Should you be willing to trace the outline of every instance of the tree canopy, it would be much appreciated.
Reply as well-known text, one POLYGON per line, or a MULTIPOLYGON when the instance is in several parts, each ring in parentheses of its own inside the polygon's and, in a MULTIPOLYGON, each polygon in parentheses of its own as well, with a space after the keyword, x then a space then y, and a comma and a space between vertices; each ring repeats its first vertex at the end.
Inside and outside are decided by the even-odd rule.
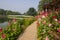
POLYGON ((9 10, 0 9, 0 15, 20 15, 22 13, 16 12, 9 10))
POLYGON ((29 7, 29 9, 25 14, 27 15, 34 16, 38 15, 37 14, 36 8, 35 10, 32 6, 30 9, 29 7))
POLYGON ((47 4, 48 3, 53 1, 51 0, 40 0, 38 7, 39 12, 40 11, 43 9, 43 5, 47 4))

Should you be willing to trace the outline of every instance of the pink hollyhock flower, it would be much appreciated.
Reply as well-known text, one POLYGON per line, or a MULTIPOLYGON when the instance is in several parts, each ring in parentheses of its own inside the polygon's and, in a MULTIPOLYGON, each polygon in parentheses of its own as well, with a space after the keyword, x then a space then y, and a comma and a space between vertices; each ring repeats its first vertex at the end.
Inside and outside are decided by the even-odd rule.
POLYGON ((60 29, 58 29, 58 32, 60 32, 60 29))
POLYGON ((11 24, 11 22, 8 22, 8 26, 12 25, 11 24))
POLYGON ((40 16, 36 16, 36 19, 40 18, 38 17, 40 16))
POLYGON ((38 13, 41 15, 42 12, 38 13))
POLYGON ((39 17, 35 16, 36 19, 39 17))
POLYGON ((47 11, 43 13, 45 14, 43 15, 48 16, 48 12, 47 11))
POLYGON ((58 14, 58 11, 55 11, 56 14, 58 14))
POLYGON ((58 16, 53 16, 54 19, 58 18, 56 17, 58 16))
POLYGON ((59 20, 55 19, 53 20, 57 21, 59 20))
POLYGON ((42 10, 41 14, 44 13, 44 10, 42 10))
POLYGON ((46 36, 45 40, 49 40, 48 36, 46 36))
POLYGON ((42 14, 42 18, 45 18, 44 14, 43 16, 42 14))
POLYGON ((45 14, 44 10, 43 10, 40 15, 44 15, 45 14))
POLYGON ((16 18, 13 18, 13 22, 16 22, 16 18))
POLYGON ((46 18, 48 16, 48 12, 45 12, 41 14, 42 18, 46 18))
POLYGON ((46 23, 45 19, 43 22, 44 26, 46 23))
POLYGON ((51 24, 50 22, 49 27, 53 25, 51 24))
POLYGON ((15 28, 12 28, 12 31, 15 31, 15 28))
POLYGON ((48 13, 45 13, 46 18, 48 15, 48 13))
POLYGON ((39 26, 39 22, 37 20, 37 26, 39 26))
POLYGON ((55 10, 58 11, 58 8, 55 10))
POLYGON ((41 21, 43 19, 40 18, 37 20, 41 21))
POLYGON ((15 25, 17 22, 14 22, 15 25))
POLYGON ((2 27, 0 27, 0 32, 2 32, 2 27))
POLYGON ((6 38, 6 34, 2 34, 2 39, 5 39, 6 38))
POLYGON ((60 20, 58 20, 58 23, 60 23, 60 20))

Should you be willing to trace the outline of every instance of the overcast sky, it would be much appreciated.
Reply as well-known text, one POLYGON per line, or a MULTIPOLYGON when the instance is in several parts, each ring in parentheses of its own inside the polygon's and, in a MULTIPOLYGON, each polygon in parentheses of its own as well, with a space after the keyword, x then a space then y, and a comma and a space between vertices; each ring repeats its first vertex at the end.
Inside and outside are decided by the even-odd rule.
POLYGON ((8 10, 17 11, 23 13, 27 11, 30 7, 33 7, 37 10, 39 2, 39 0, 0 0, 0 8, 3 9, 8 10))

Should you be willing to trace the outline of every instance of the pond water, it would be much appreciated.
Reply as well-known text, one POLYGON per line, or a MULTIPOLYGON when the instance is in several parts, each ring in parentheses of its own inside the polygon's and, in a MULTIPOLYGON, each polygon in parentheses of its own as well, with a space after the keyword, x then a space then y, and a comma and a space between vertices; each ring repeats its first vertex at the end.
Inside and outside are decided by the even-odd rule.
MULTIPOLYGON (((8 26, 8 22, 2 22, 4 23, 0 23, 0 27, 4 28, 8 26)), ((19 18, 22 19, 24 18, 19 18)))
POLYGON ((8 23, 9 22, 2 22, 4 23, 0 23, 0 27, 5 28, 3 27, 7 27, 8 23))

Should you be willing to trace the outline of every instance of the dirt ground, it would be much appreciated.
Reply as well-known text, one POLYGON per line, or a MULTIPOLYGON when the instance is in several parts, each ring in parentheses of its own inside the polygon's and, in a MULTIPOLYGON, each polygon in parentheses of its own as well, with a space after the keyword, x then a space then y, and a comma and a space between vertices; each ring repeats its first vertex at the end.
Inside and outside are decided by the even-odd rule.
POLYGON ((21 34, 17 40, 37 40, 37 26, 36 22, 38 21, 36 21, 30 25, 24 32, 22 35, 21 34))

